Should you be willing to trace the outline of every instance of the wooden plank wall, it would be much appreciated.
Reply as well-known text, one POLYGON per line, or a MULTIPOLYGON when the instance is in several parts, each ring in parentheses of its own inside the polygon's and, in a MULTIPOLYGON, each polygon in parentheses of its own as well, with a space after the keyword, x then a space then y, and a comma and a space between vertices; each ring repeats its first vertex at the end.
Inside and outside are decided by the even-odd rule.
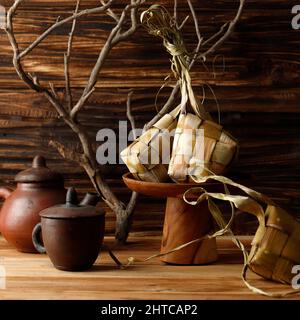
MULTIPOLYGON (((238 138, 241 146, 239 162, 234 166, 231 174, 238 179, 249 179, 248 184, 269 195, 293 214, 300 217, 300 159, 300 130, 299 126, 300 70, 300 32, 291 28, 291 9, 295 2, 284 0, 246 0, 245 10, 235 33, 217 53, 206 62, 206 67, 198 66, 192 72, 194 86, 198 94, 202 94, 201 85, 208 84, 213 88, 220 104, 222 124, 238 138)), ((69 185, 75 185, 82 193, 92 188, 85 174, 76 164, 63 161, 56 152, 47 146, 48 137, 66 141, 76 148, 76 140, 72 133, 60 122, 43 96, 31 93, 17 77, 11 63, 11 51, 5 33, 0 31, 0 185, 12 184, 12 179, 17 172, 27 167, 35 154, 40 153, 47 157, 50 165, 63 173, 69 185)), ((126 90, 134 87, 133 109, 138 125, 141 126, 155 114, 154 99, 157 91, 170 69, 169 58, 159 41, 147 35, 144 30, 140 30, 131 40, 118 46, 110 56, 100 77, 97 89, 81 117, 94 140, 98 129, 109 127, 117 130, 119 120, 126 120, 126 90)), ((75 39, 71 71, 73 76, 72 87, 76 97, 81 92, 99 49, 113 23, 109 17, 99 15, 81 19, 75 39)), ((27 0, 16 18, 17 37, 24 47, 59 16, 64 16, 73 10, 74 1, 27 0)), ((66 36, 71 26, 64 26, 41 44, 26 61, 27 69, 39 75, 45 81, 52 81, 63 95, 63 54, 66 49, 66 36)), ((194 0, 198 15, 201 32, 206 37, 217 31, 220 26, 234 15, 238 1, 232 0, 194 0)), ((163 201, 141 197, 137 210, 134 226, 134 232, 160 233, 163 216, 163 201)), ((127 170, 123 166, 108 166, 105 170, 110 184, 125 201, 129 194, 121 180, 121 174, 127 170)), ((237 222, 237 228, 240 233, 253 232, 254 223, 244 214, 237 222)), ((187 25, 185 35, 188 45, 192 46, 197 41, 191 20, 187 25)), ((212 95, 207 88, 206 108, 216 117, 217 108, 212 95)), ((92 7, 98 4, 99 0, 82 0, 82 7, 92 7)), ((185 1, 180 1, 179 12, 182 17, 188 13, 185 1)), ((108 233, 113 231, 113 216, 108 214, 108 233)), ((169 91, 164 89, 158 102, 161 106, 169 91)), ((171 8, 173 1, 157 1, 171 8)), ((2 4, 9 5, 12 1, 1 0, 2 4)), ((121 7, 124 1, 119 1, 117 7, 121 7)))

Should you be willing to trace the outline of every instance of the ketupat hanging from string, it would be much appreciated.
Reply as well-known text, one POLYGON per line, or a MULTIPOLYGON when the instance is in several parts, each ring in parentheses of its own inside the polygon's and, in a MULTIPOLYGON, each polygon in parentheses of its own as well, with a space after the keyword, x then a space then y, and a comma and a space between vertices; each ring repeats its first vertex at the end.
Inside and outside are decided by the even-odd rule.
POLYGON ((213 122, 202 104, 198 104, 192 87, 192 83, 189 71, 188 59, 193 55, 188 53, 181 33, 170 14, 164 7, 157 5, 153 5, 147 11, 143 12, 141 19, 150 34, 157 36, 163 39, 163 43, 167 50, 172 55, 172 70, 175 77, 180 80, 181 94, 181 112, 175 134, 173 145, 172 154, 168 170, 168 175, 176 182, 182 183, 187 182, 194 182, 190 177, 192 175, 200 177, 212 174, 223 174, 237 156, 238 152, 238 146, 237 142, 230 134, 223 130, 222 126, 213 122), (199 136, 199 132, 204 134, 204 140, 199 136), (189 107, 195 114, 187 112, 189 107), (202 149, 202 153, 198 151, 202 149))
POLYGON ((135 179, 151 182, 163 182, 168 180, 168 159, 164 158, 162 150, 164 147, 166 156, 170 155, 172 142, 171 133, 176 127, 177 123, 177 118, 180 108, 176 108, 170 113, 165 115, 148 130, 141 135, 141 136, 120 153, 122 159, 135 179))

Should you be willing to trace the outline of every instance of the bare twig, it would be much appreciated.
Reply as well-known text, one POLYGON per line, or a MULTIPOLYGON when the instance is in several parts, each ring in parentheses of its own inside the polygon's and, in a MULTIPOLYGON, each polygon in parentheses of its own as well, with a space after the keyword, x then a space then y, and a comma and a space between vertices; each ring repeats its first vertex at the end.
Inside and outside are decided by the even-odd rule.
POLYGON ((57 92, 53 83, 49 82, 49 86, 52 93, 54 97, 58 100, 59 98, 57 92))
POLYGON ((135 120, 132 114, 131 109, 131 99, 133 94, 133 90, 130 90, 129 94, 128 92, 127 103, 127 117, 130 122, 133 134, 133 138, 134 140, 137 139, 136 129, 135 120))
MULTIPOLYGON (((133 94, 133 90, 130 90, 129 94, 128 92, 127 103, 127 118, 129 119, 131 126, 131 127, 133 134, 133 138, 134 140, 137 139, 137 135, 136 128, 135 120, 132 114, 131 109, 131 99, 133 94)), ((134 192, 132 192, 130 199, 126 208, 127 214, 128 212, 127 218, 129 221, 131 223, 134 211, 138 197, 138 193, 134 192)))
POLYGON ((79 112, 85 104, 89 98, 95 90, 95 87, 92 87, 90 91, 85 94, 85 95, 81 97, 77 104, 73 107, 70 114, 72 119, 76 119, 77 116, 79 112))
POLYGON ((186 17, 182 22, 180 26, 179 25, 178 30, 184 29, 183 28, 184 26, 190 17, 189 15, 187 16, 186 17))
POLYGON ((203 41, 202 45, 204 46, 208 44, 210 42, 214 40, 220 36, 224 31, 227 26, 228 26, 229 22, 227 22, 223 24, 218 32, 213 35, 209 38, 207 40, 203 41))
POLYGON ((185 17, 183 21, 182 21, 180 25, 179 26, 178 17, 178 1, 176 0, 174 0, 173 17, 174 22, 177 29, 180 30, 182 29, 188 20, 189 19, 189 15, 185 17))
MULTIPOLYGON (((78 18, 75 18, 72 23, 71 32, 70 30, 69 36, 67 50, 66 54, 64 56, 65 79, 66 92, 66 96, 67 106, 69 111, 71 110, 73 106, 73 102, 72 93, 70 87, 70 72, 69 74, 70 65, 69 67, 70 61, 72 46, 72 44, 75 30, 77 19, 78 18)), ((74 13, 75 16, 78 12, 80 4, 80 0, 77 0, 76 7, 74 13)))
POLYGON ((33 73, 31 74, 32 73, 28 73, 28 75, 32 80, 34 84, 38 86, 39 85, 39 81, 37 76, 33 73))
POLYGON ((190 70, 192 68, 194 64, 200 49, 203 39, 200 32, 197 16, 192 3, 191 0, 187 0, 188 5, 192 15, 194 21, 195 29, 198 41, 195 51, 195 53, 189 66, 190 70))
POLYGON ((77 152, 72 149, 67 147, 63 144, 55 140, 50 140, 48 144, 59 152, 62 157, 71 161, 75 161, 80 163, 84 161, 82 154, 77 152))
MULTIPOLYGON (((119 18, 117 14, 115 14, 113 10, 109 8, 107 10, 107 14, 111 17, 117 22, 119 21, 119 18)), ((100 1, 102 5, 105 5, 106 4, 104 0, 102 0, 100 1)))
POLYGON ((138 193, 136 192, 132 192, 131 197, 126 208, 126 211, 129 213, 128 216, 129 217, 133 214, 136 204, 138 197, 138 193))
POLYGON ((168 112, 173 105, 179 92, 180 87, 180 83, 178 82, 177 82, 172 91, 167 101, 158 113, 145 125, 143 130, 145 131, 152 127, 160 118, 168 112))
POLYGON ((131 0, 131 4, 126 6, 120 18, 120 22, 123 18, 123 23, 119 26, 120 28, 119 32, 117 32, 117 34, 113 40, 112 43, 114 45, 118 44, 120 42, 125 40, 135 33, 139 25, 138 21, 138 9, 142 4, 146 2, 146 0, 131 0), (125 31, 124 32, 120 32, 122 29, 122 24, 123 24, 126 17, 127 12, 129 12, 130 10, 130 15, 131 23, 130 27, 125 31))
POLYGON ((84 105, 86 96, 92 89, 98 81, 98 75, 103 66, 105 60, 113 47, 121 41, 123 41, 130 37, 138 28, 137 9, 139 6, 145 2, 145 0, 131 0, 131 4, 127 5, 123 11, 119 19, 117 24, 111 31, 104 46, 103 47, 93 68, 84 90, 80 98, 77 103, 74 107, 72 111, 72 118, 76 118, 77 115, 80 111, 84 105), (127 31, 121 32, 124 25, 127 14, 130 10, 131 25, 127 31))
POLYGON ((233 32, 235 27, 241 16, 243 9, 245 1, 246 0, 240 0, 239 8, 238 9, 236 15, 232 21, 230 22, 227 30, 224 35, 209 48, 204 52, 198 55, 198 58, 205 60, 206 60, 207 55, 214 53, 229 37, 233 32))
POLYGON ((19 48, 14 33, 13 22, 12 24, 14 14, 20 5, 23 1, 24 0, 16 0, 12 6, 10 8, 7 13, 6 17, 6 21, 5 30, 6 32, 12 48, 13 50, 13 63, 18 75, 29 87, 38 92, 43 92, 40 88, 36 81, 33 80, 32 76, 24 71, 21 65, 19 57, 19 48))
POLYGON ((178 28, 178 19, 177 15, 178 1, 176 0, 174 0, 174 4, 173 15, 174 22, 177 28, 178 28))
MULTIPOLYGON (((104 12, 116 1, 114 0, 109 0, 106 4, 100 7, 99 7, 88 9, 83 10, 79 12, 78 13, 61 20, 58 19, 54 24, 47 29, 39 36, 24 50, 20 53, 19 58, 21 59, 25 57, 27 55, 36 47, 50 34, 56 29, 67 23, 86 15, 94 14, 104 12)), ((25 0, 17 0, 13 6, 18 2, 17 6, 18 8, 19 4, 23 2, 25 0)), ((12 10, 15 11, 17 10, 12 10)))

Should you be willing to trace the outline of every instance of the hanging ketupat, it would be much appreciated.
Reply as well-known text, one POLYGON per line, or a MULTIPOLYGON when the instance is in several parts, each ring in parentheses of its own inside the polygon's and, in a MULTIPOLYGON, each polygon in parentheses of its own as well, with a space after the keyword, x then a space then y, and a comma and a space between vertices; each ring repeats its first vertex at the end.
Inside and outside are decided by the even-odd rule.
POLYGON ((170 155, 172 142, 171 135, 172 131, 176 128, 177 122, 176 118, 180 109, 178 108, 165 115, 156 123, 129 146, 120 153, 122 159, 127 166, 129 170, 136 179, 151 182, 163 182, 168 180, 168 155, 170 155), (164 152, 161 151, 165 148, 166 155, 167 157, 164 157, 164 152))
POLYGON ((225 172, 226 168, 230 165, 237 156, 238 146, 237 142, 230 134, 223 130, 222 126, 210 120, 206 120, 198 106, 192 89, 189 75, 187 71, 182 85, 187 87, 182 89, 183 101, 181 106, 182 110, 186 110, 186 102, 189 101, 192 108, 196 114, 182 112, 179 117, 179 120, 176 128, 171 158, 168 171, 169 176, 176 182, 181 183, 190 182, 194 182, 192 176, 199 177, 215 174, 219 175, 225 172))
POLYGON ((143 24, 147 29, 150 34, 161 37, 166 48, 172 56, 172 70, 176 78, 180 79, 181 95, 181 104, 172 112, 174 116, 174 120, 171 130, 176 126, 175 118, 180 111, 179 121, 176 128, 171 157, 167 173, 166 170, 166 165, 161 163, 157 164, 151 163, 147 165, 140 163, 144 153, 158 152, 159 159, 162 159, 162 148, 155 148, 155 140, 159 140, 156 134, 152 139, 151 132, 158 134, 160 128, 155 125, 129 147, 121 154, 122 158, 135 178, 146 181, 162 182, 167 180, 169 175, 175 182, 181 183, 184 182, 194 182, 190 177, 192 175, 200 177, 212 174, 222 174, 225 170, 233 161, 237 154, 237 141, 230 135, 223 130, 222 126, 212 121, 210 116, 205 110, 202 104, 198 104, 193 90, 189 73, 189 67, 188 60, 190 56, 187 51, 180 31, 173 22, 172 18, 169 13, 164 7, 157 5, 153 5, 147 11, 143 12, 141 19, 143 24), (195 114, 187 113, 189 105, 195 114))

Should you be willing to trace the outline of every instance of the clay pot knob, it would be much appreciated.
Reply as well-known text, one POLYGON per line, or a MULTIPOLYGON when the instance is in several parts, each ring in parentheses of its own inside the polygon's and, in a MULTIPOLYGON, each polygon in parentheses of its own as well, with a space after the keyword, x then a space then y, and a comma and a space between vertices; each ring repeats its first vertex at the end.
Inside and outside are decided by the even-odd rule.
POLYGON ((39 155, 38 155, 34 157, 32 165, 33 168, 46 167, 46 161, 44 157, 39 155))
POLYGON ((77 192, 76 191, 74 187, 72 187, 68 189, 66 197, 66 205, 69 206, 77 206, 78 202, 77 192))

